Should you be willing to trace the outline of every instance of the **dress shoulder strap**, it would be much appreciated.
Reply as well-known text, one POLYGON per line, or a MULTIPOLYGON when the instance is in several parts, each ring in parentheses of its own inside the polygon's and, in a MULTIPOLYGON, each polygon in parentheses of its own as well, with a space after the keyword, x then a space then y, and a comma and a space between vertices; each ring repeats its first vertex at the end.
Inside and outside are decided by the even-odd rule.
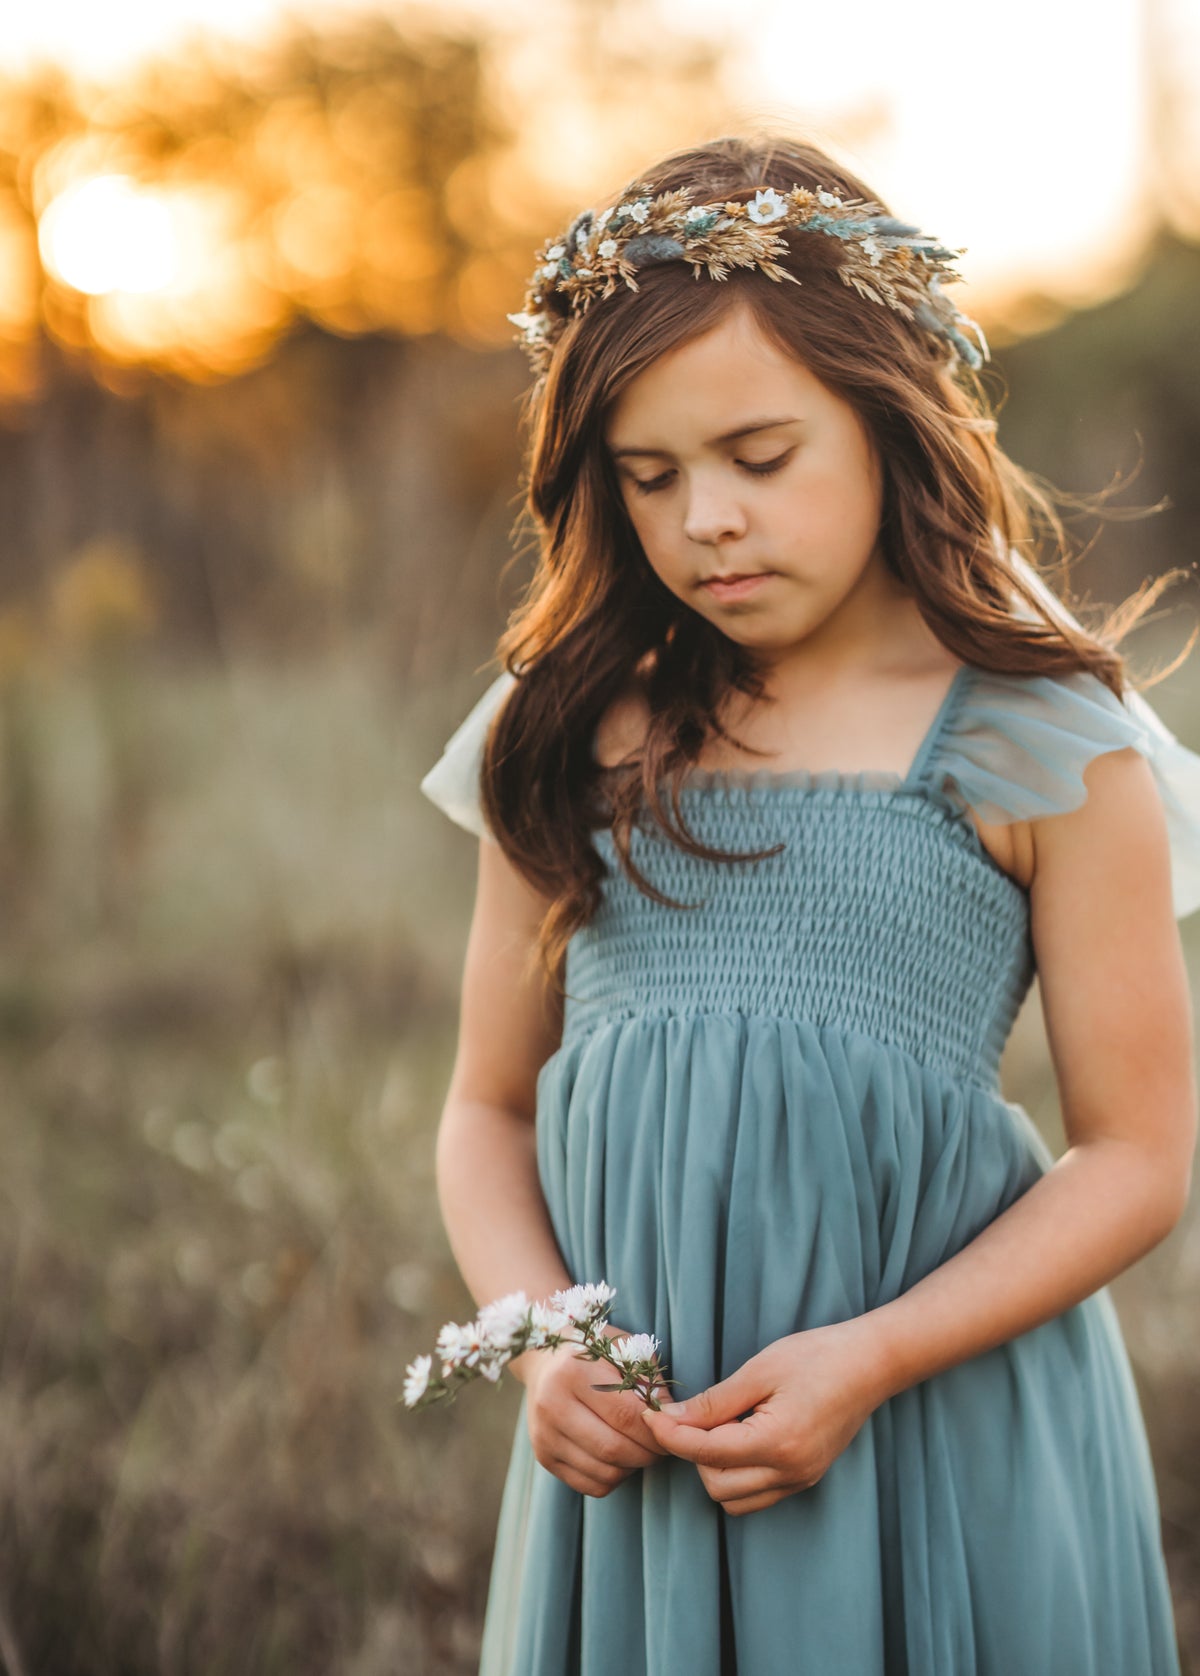
POLYGON ((440 757, 420 781, 420 791, 461 827, 490 842, 494 842, 483 815, 480 796, 480 773, 489 726, 517 678, 505 670, 493 681, 446 742, 440 757))

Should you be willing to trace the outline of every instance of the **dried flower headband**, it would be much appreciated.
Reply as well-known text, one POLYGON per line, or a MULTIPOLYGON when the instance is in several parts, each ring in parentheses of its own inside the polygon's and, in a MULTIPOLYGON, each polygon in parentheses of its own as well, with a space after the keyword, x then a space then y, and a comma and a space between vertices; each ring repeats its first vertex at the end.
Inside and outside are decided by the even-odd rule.
POLYGON ((990 354, 982 329, 942 295, 941 284, 961 279, 951 266, 958 252, 887 214, 879 203, 796 186, 785 194, 771 188, 757 190, 752 200, 690 205, 690 188, 654 195, 650 186, 634 182, 614 208, 581 211, 567 231, 538 251, 538 266, 530 280, 522 313, 508 315, 538 377, 546 371, 553 347, 571 317, 582 315, 596 298, 612 295, 620 281, 636 292, 638 269, 673 260, 688 260, 696 277, 724 280, 733 267, 757 267, 771 279, 800 281, 774 259, 787 253, 784 227, 822 233, 842 242, 844 255, 838 269, 842 281, 869 300, 887 306, 950 343, 954 355, 977 369, 990 354), (566 297, 570 311, 564 316, 549 305, 549 292, 566 297), (962 326, 975 333, 979 348, 963 335, 962 326))

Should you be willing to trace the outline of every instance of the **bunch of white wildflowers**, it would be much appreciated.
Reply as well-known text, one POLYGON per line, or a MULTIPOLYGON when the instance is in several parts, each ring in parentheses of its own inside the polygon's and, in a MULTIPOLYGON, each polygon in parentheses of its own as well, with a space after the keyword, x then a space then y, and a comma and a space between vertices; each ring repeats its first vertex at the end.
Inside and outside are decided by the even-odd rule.
POLYGON ((615 1340, 603 1330, 616 1291, 602 1280, 555 1292, 547 1303, 530 1301, 524 1292, 512 1292, 482 1307, 476 1320, 464 1325, 446 1323, 438 1334, 435 1349, 441 1373, 434 1373, 434 1355, 420 1355, 407 1367, 403 1397, 408 1408, 421 1408, 445 1396, 452 1399, 461 1385, 480 1377, 497 1384, 506 1364, 530 1349, 554 1349, 565 1344, 577 1344, 579 1358, 607 1362, 621 1375, 619 1382, 595 1385, 594 1390, 637 1392, 651 1408, 659 1409, 656 1391, 675 1382, 666 1379, 656 1359, 660 1341, 652 1334, 637 1334, 615 1340))

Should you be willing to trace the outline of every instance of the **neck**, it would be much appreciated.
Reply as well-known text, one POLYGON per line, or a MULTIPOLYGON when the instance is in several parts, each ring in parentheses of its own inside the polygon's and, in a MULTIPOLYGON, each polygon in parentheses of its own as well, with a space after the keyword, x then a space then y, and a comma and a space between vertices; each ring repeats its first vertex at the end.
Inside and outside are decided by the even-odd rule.
POLYGON ((909 670, 936 655, 940 643, 924 620, 911 592, 891 575, 881 563, 871 565, 837 610, 796 644, 763 653, 760 665, 771 691, 801 696, 861 679, 865 675, 909 670))

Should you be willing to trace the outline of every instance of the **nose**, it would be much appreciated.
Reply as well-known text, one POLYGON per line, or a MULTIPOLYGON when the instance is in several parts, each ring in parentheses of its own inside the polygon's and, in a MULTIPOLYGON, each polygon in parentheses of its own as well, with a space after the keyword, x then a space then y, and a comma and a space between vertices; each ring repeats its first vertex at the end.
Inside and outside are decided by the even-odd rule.
POLYGON ((715 481, 696 478, 690 483, 683 525, 684 533, 689 540, 704 545, 714 545, 723 540, 732 540, 744 535, 746 528, 745 516, 736 496, 730 493, 728 485, 715 481))

